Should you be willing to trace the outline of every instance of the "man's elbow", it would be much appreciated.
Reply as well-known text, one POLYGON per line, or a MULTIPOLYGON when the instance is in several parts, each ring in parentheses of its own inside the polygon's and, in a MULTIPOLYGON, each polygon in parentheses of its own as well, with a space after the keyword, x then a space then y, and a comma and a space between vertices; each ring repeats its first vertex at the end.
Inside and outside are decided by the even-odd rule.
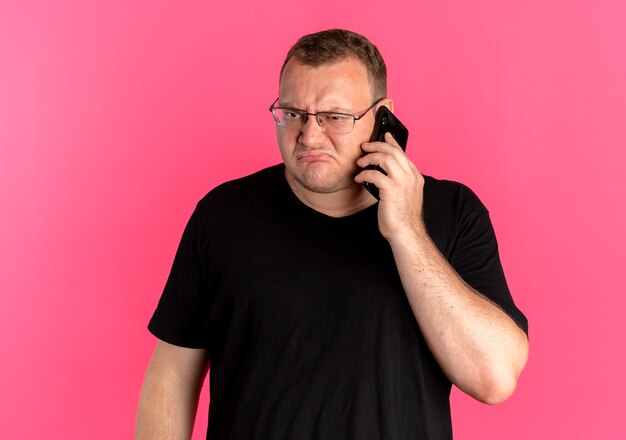
POLYGON ((507 378, 503 377, 496 380, 492 380, 489 384, 484 385, 480 391, 473 396, 478 400, 489 405, 494 405, 502 403, 508 399, 515 391, 517 384, 517 378, 511 376, 507 378))
POLYGON ((504 363, 498 368, 494 368, 484 377, 480 391, 473 396, 483 403, 491 405, 495 405, 506 401, 514 392, 517 386, 519 377, 527 361, 528 352, 527 349, 521 350, 521 355, 515 363, 504 363))

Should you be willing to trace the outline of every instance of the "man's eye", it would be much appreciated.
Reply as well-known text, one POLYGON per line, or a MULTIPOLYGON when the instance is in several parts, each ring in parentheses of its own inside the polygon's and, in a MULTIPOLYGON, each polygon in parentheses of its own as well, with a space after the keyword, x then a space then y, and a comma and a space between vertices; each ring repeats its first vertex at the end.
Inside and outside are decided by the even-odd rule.
POLYGON ((346 121, 350 119, 350 117, 346 115, 329 113, 328 114, 324 114, 324 119, 325 119, 330 122, 335 123, 341 123, 346 121))
POLYGON ((301 113, 298 112, 285 110, 284 112, 283 110, 283 115, 284 119, 289 120, 294 120, 299 119, 302 117, 301 113))

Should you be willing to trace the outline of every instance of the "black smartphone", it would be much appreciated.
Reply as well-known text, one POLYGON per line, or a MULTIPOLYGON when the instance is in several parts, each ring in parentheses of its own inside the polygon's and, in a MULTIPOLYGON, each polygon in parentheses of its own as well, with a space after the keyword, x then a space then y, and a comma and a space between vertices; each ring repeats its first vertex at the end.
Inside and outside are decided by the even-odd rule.
MULTIPOLYGON (((384 136, 389 131, 404 152, 406 149, 408 138, 408 130, 388 108, 382 105, 377 111, 374 128, 369 142, 384 142, 384 136)), ((375 185, 369 182, 364 182, 363 185, 376 199, 379 199, 379 190, 375 185)), ((375 169, 386 175, 386 172, 378 166, 369 165, 366 169, 375 169)))

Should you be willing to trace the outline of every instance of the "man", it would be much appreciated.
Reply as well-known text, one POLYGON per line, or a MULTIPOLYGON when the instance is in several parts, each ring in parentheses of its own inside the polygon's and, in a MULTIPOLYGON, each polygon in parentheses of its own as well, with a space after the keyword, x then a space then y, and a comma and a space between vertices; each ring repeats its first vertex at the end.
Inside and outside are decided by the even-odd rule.
POLYGON ((368 143, 379 106, 395 107, 386 93, 386 67, 377 49, 365 37, 345 30, 330 30, 302 37, 289 52, 280 75, 279 96, 271 108, 276 124, 278 143, 284 163, 217 187, 200 201, 186 228, 164 292, 149 327, 159 340, 146 376, 138 411, 137 438, 190 438, 199 392, 210 363, 210 406, 207 439, 451 439, 452 435, 449 402, 451 383, 480 401, 493 404, 505 400, 513 391, 527 357, 527 321, 512 301, 504 277, 488 212, 472 192, 462 185, 423 176, 388 133, 384 142, 368 143), (379 187, 379 202, 362 187, 366 181, 379 187), (387 174, 366 168, 378 164, 387 174))

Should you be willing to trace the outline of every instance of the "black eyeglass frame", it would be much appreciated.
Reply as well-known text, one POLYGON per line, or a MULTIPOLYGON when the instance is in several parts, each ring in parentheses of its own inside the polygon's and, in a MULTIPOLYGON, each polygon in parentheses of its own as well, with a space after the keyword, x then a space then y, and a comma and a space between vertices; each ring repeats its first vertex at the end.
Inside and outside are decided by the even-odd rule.
POLYGON ((315 113, 310 113, 303 110, 289 107, 274 107, 280 98, 278 97, 269 108, 269 110, 272 114, 276 124, 282 127, 287 127, 281 123, 275 113, 275 110, 290 110, 304 115, 302 123, 302 127, 305 126, 308 121, 309 116, 315 116, 319 126, 323 132, 325 128, 322 124, 318 115, 331 114, 345 116, 353 118, 353 124, 349 132, 344 134, 350 133, 354 128, 355 123, 362 118, 373 108, 386 98, 383 97, 378 99, 364 111, 356 115, 338 112, 326 111, 315 113))

